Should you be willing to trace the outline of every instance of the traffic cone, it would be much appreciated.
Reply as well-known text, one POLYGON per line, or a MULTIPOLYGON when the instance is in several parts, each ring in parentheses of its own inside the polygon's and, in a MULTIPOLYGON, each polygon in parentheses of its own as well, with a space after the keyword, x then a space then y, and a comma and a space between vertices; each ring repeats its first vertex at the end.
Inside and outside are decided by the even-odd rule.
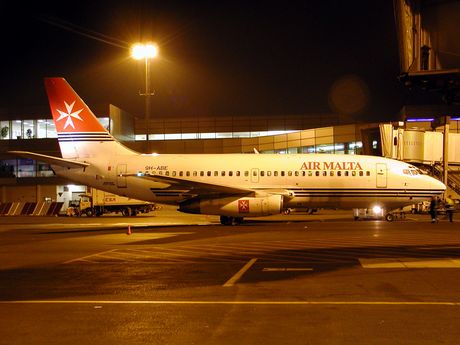
POLYGON ((129 235, 131 235, 132 234, 131 225, 128 225, 128 229, 126 234, 129 235))

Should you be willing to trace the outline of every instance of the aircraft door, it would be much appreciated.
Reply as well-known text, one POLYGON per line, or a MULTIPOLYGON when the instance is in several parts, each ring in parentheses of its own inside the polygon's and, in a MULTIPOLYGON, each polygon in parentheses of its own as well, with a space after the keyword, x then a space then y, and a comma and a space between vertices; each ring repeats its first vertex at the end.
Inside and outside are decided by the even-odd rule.
POLYGON ((126 176, 124 176, 127 172, 127 164, 118 164, 117 167, 117 187, 120 188, 126 188, 127 186, 126 176))
POLYGON ((376 166, 376 187, 379 188, 387 188, 387 164, 385 163, 377 163, 376 166))
POLYGON ((254 183, 258 183, 259 181, 259 169, 255 168, 251 169, 251 182, 254 183))

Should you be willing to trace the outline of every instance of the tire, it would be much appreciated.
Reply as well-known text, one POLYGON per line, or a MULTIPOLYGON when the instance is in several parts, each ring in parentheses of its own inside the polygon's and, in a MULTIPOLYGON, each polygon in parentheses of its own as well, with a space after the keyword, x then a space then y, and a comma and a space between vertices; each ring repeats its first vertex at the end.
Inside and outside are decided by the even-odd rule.
POLYGON ((233 225, 239 225, 243 223, 244 219, 243 217, 234 217, 233 221, 233 225))
POLYGON ((220 221, 222 225, 230 226, 240 224, 243 220, 243 218, 241 217, 222 216, 221 216, 220 217, 220 221))
POLYGON ((390 213, 388 213, 387 215, 386 213, 385 219, 386 221, 391 222, 394 220, 394 215, 390 213))
POLYGON ((87 217, 92 217, 94 214, 93 210, 89 208, 85 210, 84 213, 85 213, 87 217))

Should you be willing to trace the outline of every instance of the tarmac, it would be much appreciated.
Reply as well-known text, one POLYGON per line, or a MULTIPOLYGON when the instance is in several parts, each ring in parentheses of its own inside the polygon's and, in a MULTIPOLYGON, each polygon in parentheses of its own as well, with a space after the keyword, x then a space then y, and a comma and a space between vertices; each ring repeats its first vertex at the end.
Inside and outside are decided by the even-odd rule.
POLYGON ((189 216, 165 208, 151 215, 125 218, 120 216, 94 218, 38 217, 0 218, 0 344, 315 344, 457 344, 460 337, 460 223, 442 220, 432 225, 428 215, 411 215, 395 222, 377 221, 353 221, 351 211, 321 211, 314 215, 293 214, 251 219, 240 226, 221 226, 215 216, 189 216))

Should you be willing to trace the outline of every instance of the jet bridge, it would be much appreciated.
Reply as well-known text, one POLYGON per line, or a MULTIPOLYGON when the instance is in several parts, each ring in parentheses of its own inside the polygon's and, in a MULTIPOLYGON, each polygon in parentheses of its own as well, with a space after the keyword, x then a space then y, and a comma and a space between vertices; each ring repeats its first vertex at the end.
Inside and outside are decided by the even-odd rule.
POLYGON ((408 122, 396 122, 398 123, 379 124, 381 141, 382 156, 411 163, 419 166, 426 172, 442 181, 452 189, 460 198, 460 133, 450 133, 447 129, 447 141, 445 141, 444 134, 439 127, 431 130, 427 129, 414 127, 408 128, 408 122), (444 160, 444 151, 446 151, 446 155, 447 161, 444 160))

